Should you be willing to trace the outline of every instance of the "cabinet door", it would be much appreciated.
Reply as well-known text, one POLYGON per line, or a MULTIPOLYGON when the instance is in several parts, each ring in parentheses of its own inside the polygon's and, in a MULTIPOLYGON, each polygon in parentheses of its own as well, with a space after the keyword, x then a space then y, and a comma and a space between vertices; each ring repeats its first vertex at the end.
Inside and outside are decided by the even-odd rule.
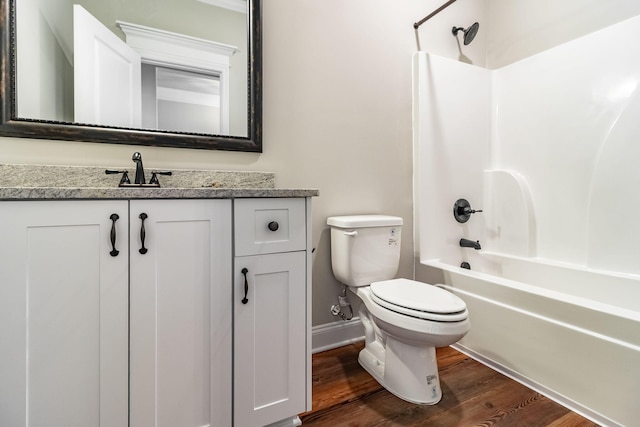
POLYGON ((67 427, 108 426, 120 427, 127 425, 128 399, 128 265, 127 201, 28 201, 0 203, 0 362, 0 426, 63 426, 67 427), (119 253, 112 257, 112 235, 119 253), (114 213, 120 218, 114 222, 110 218, 114 213))
POLYGON ((179 427, 231 426, 231 355, 232 349, 231 200, 131 200, 130 359, 130 426, 135 427, 154 426, 179 427))
POLYGON ((234 320, 234 425, 244 427, 263 426, 305 411, 306 389, 306 251, 241 257, 235 257, 234 320), (245 282, 247 291, 245 300, 245 282))

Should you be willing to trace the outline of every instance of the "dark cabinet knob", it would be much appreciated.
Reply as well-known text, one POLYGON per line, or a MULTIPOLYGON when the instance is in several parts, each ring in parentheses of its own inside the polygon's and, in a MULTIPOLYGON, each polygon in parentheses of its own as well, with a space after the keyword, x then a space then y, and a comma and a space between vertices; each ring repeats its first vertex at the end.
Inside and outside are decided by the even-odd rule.
POLYGON ((277 221, 270 221, 268 225, 268 229, 275 232, 276 231, 279 229, 279 225, 277 221))

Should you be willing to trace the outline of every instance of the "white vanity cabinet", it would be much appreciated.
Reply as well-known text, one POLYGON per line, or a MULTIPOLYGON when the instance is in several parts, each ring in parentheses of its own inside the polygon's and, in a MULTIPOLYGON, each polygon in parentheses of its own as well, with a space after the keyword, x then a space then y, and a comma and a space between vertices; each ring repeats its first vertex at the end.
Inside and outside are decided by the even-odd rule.
POLYGON ((285 199, 236 199, 234 206, 235 254, 234 263, 234 426, 250 427, 270 425, 296 425, 298 414, 310 409, 310 366, 309 303, 310 281, 307 201, 303 198, 285 199))
POLYGON ((49 200, 0 202, 0 426, 131 427, 246 427, 270 425, 296 425, 297 415, 311 408, 310 283, 310 198, 218 199, 49 200))

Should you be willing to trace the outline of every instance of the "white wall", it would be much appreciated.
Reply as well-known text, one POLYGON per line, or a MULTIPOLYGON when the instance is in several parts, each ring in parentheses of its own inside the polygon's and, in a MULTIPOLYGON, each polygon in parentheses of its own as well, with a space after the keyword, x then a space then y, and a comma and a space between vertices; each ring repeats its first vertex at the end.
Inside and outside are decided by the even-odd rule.
MULTIPOLYGON (((487 47, 487 67, 493 69, 506 65, 613 24, 640 13, 640 3, 636 0, 511 0, 489 0, 487 47)), ((626 41, 620 41, 623 45, 626 41)))
MULTIPOLYGON (((276 101, 265 107, 265 130, 267 150, 277 142, 282 166, 276 171, 279 185, 305 185, 320 188, 320 196, 314 203, 314 237, 317 248, 314 264, 314 326, 337 320, 329 312, 329 307, 337 302, 339 287, 330 270, 329 231, 325 224, 327 216, 360 213, 384 213, 404 217, 400 277, 413 277, 411 60, 416 48, 416 39, 412 24, 440 5, 440 1, 350 0, 308 1, 268 0, 265 12, 265 28, 270 28, 265 37, 265 99, 276 101)), ((474 8, 459 2, 419 28, 421 47, 434 46, 444 55, 457 57, 459 53, 450 28, 455 24, 472 23, 474 8)), ((470 58, 483 58, 482 38, 464 50, 470 58)), ((481 2, 473 3, 477 14, 481 13, 481 2)))

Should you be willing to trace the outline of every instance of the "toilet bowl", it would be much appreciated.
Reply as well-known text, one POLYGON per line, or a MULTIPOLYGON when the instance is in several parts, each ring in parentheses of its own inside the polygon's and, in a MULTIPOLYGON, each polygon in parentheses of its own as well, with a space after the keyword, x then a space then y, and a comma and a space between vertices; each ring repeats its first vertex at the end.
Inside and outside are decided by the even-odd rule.
POLYGON ((407 401, 420 404, 434 404, 441 400, 442 393, 439 379, 435 348, 447 346, 456 342, 466 334, 470 327, 467 311, 462 300, 462 310, 456 310, 451 313, 430 313, 404 306, 397 307, 400 312, 378 303, 376 295, 372 290, 381 284, 401 288, 409 284, 413 290, 419 287, 432 291, 428 293, 448 299, 448 295, 457 298, 449 292, 429 284, 401 279, 396 279, 383 282, 377 282, 368 287, 349 288, 364 302, 358 313, 365 330, 365 348, 359 353, 359 363, 382 385, 390 392, 407 401))
POLYGON ((381 215, 359 215, 328 218, 327 222, 331 227, 332 268, 337 279, 342 283, 363 302, 359 310, 359 316, 365 329, 365 347, 359 354, 359 364, 390 392, 407 401, 419 404, 436 404, 442 396, 438 372, 435 348, 451 345, 463 337, 469 330, 470 324, 465 303, 457 296, 443 289, 433 285, 406 279, 394 279, 399 265, 401 218, 381 215))

